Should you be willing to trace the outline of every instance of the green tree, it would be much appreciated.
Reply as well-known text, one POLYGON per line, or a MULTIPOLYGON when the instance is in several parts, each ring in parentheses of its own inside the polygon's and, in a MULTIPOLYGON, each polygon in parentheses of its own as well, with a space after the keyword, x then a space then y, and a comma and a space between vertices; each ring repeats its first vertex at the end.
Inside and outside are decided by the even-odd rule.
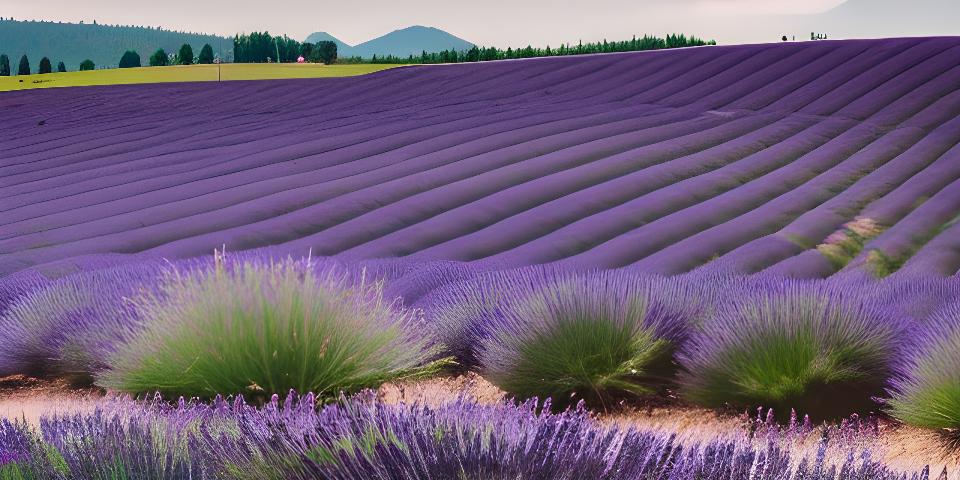
POLYGON ((214 53, 211 44, 205 44, 202 48, 199 54, 197 62, 199 64, 212 64, 214 61, 214 53))
POLYGON ((142 66, 141 61, 140 55, 136 51, 132 50, 127 50, 123 55, 120 61, 119 66, 121 68, 134 68, 142 66))
POLYGON ((39 64, 38 70, 38 74, 45 74, 52 73, 52 66, 51 62, 48 57, 43 57, 39 64))
POLYGON ((165 66, 169 65, 169 58, 167 53, 161 48, 154 52, 151 56, 149 60, 149 65, 153 67, 160 66, 165 66))
POLYGON ((0 56, 0 76, 10 76, 11 73, 10 68, 10 63, 9 58, 5 53, 0 56))
POLYGON ((58 62, 57 71, 58 72, 62 73, 67 71, 66 68, 65 63, 62 61, 58 62))
POLYGON ((20 60, 18 70, 18 75, 30 75, 30 64, 28 59, 26 55, 23 55, 20 60))
POLYGON ((306 59, 311 60, 313 53, 315 49, 315 45, 312 43, 303 43, 301 46, 300 55, 306 59))
POLYGON ((89 59, 87 59, 80 63, 79 70, 82 71, 91 71, 95 69, 95 65, 93 61, 89 59))
POLYGON ((177 56, 177 64, 182 65, 192 65, 194 62, 194 57, 192 48, 190 44, 185 43, 181 47, 177 56))
POLYGON ((314 48, 314 60, 326 64, 331 64, 336 62, 338 55, 336 42, 328 41, 319 41, 314 48))

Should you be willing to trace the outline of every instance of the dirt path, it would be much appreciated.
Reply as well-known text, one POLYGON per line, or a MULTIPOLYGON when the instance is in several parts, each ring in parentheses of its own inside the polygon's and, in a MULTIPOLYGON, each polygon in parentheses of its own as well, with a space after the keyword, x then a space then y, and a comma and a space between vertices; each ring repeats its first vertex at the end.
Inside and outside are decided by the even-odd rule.
POLYGON ((70 414, 91 411, 99 401, 105 398, 103 393, 96 389, 79 389, 71 388, 66 382, 48 381, 43 381, 19 375, 10 377, 0 378, 0 418, 15 419, 23 419, 34 426, 39 425, 39 420, 42 415, 49 414, 70 414))

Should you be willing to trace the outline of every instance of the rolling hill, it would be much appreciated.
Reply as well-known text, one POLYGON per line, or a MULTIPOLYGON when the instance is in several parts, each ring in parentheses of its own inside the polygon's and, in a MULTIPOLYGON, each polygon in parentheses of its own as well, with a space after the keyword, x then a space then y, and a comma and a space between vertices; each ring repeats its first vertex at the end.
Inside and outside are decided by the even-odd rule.
POLYGON ((401 57, 420 54, 424 51, 431 53, 446 50, 467 50, 473 47, 472 43, 435 28, 420 26, 413 26, 401 29, 362 43, 355 46, 351 46, 325 32, 318 32, 310 35, 305 41, 314 43, 323 40, 334 41, 338 46, 338 54, 342 57, 354 57, 370 58, 374 55, 381 56, 391 55, 401 57))
POLYGON ((83 59, 92 59, 96 65, 116 67, 123 53, 129 49, 137 50, 145 64, 151 53, 162 47, 169 53, 174 53, 185 43, 190 43, 196 53, 205 44, 210 43, 216 52, 223 48, 224 59, 232 60, 232 40, 210 35, 163 30, 151 27, 117 26, 28 21, 15 21, 0 19, 0 52, 9 55, 15 73, 20 56, 26 54, 31 62, 34 72, 42 56, 49 57, 55 66, 58 61, 63 61, 69 71, 76 71, 83 59))
POLYGON ((896 275, 918 272, 954 275, 960 265, 960 38, 906 38, 737 46, 401 68, 356 78, 60 89, 0 94, 0 152, 0 275, 76 256, 129 254, 173 258, 205 255, 224 244, 233 251, 268 246, 293 252, 358 259, 402 257, 413 260, 454 260, 493 265, 553 264, 581 268, 625 267, 664 274, 698 271, 781 274, 809 278, 870 271, 896 275))

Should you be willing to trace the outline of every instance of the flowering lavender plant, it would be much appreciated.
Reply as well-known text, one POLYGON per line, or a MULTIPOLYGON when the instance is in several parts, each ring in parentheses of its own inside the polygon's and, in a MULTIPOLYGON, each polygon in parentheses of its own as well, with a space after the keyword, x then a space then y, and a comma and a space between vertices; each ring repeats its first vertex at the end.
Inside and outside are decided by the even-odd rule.
POLYGON ((672 352, 685 337, 697 311, 684 302, 673 280, 641 277, 623 271, 571 276, 546 284, 524 299, 511 304, 491 326, 492 334, 481 343, 480 363, 482 371, 488 379, 506 391, 521 398, 550 396, 564 404, 572 396, 603 407, 614 397, 625 394, 643 395, 672 380, 673 371, 672 352))
POLYGON ((686 372, 682 377, 682 391, 689 400, 708 406, 769 406, 783 413, 795 408, 818 417, 843 417, 873 407, 872 397, 880 394, 905 325, 886 316, 882 312, 863 303, 846 291, 819 283, 771 280, 759 285, 755 292, 741 291, 735 301, 730 301, 691 338, 678 357, 686 372))
POLYGON ((308 262, 246 262, 212 268, 172 272, 155 292, 148 292, 135 301, 138 312, 144 319, 144 327, 109 358, 109 369, 99 374, 98 381, 101 386, 139 393, 158 391, 170 395, 213 397, 219 394, 267 395, 292 389, 315 392, 326 397, 376 386, 387 380, 418 377, 436 371, 443 362, 429 362, 436 354, 433 340, 421 332, 419 312, 405 309, 383 298, 381 283, 351 285, 346 276, 330 269, 315 269, 308 262))

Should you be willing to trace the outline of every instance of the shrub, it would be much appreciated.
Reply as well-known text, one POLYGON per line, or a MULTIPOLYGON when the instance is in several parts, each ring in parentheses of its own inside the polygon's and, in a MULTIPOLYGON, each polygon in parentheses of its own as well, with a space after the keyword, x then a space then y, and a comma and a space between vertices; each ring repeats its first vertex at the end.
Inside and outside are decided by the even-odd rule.
POLYGON ((481 368, 491 382, 517 397, 551 397, 561 406, 574 398, 581 398, 592 404, 606 406, 608 400, 621 395, 644 395, 669 382, 673 374, 672 353, 685 334, 693 316, 681 303, 670 300, 672 281, 662 279, 650 280, 616 271, 592 275, 574 276, 545 285, 523 300, 510 306, 491 328, 491 335, 481 343, 480 360, 481 368))
POLYGON ((160 66, 167 66, 169 63, 169 58, 167 54, 164 49, 160 48, 153 53, 149 59, 149 65, 153 67, 160 66))
POLYGON ((127 50, 123 55, 119 63, 119 68, 136 68, 141 67, 141 60, 140 56, 137 52, 132 50, 127 50))
POLYGON ((835 287, 831 289, 827 285, 797 282, 773 283, 759 285, 756 292, 741 292, 736 300, 729 302, 692 337, 678 357, 686 372, 681 379, 683 396, 696 403, 713 407, 728 405, 740 407, 767 406, 785 415, 791 408, 824 418, 843 417, 872 406, 872 396, 879 394, 890 371, 890 360, 896 348, 901 325, 835 287))
POLYGON ((104 359, 118 342, 139 327, 134 313, 124 298, 137 292, 139 286, 151 282, 157 264, 148 264, 99 270, 71 275, 24 293, 4 311, 0 313, 0 330, 6 333, 0 337, 0 375, 25 374, 40 376, 66 376, 80 383, 87 383, 92 380, 93 373, 104 366, 104 359))
POLYGON ((79 67, 79 71, 91 71, 95 69, 95 65, 93 61, 88 59, 87 59, 82 62, 81 63, 79 67))
POLYGON ((59 61, 57 67, 57 72, 59 73, 63 73, 67 72, 67 70, 64 62, 63 61, 59 61))
POLYGON ((546 267, 538 266, 502 271, 490 272, 474 276, 464 271, 460 281, 440 287, 423 298, 420 302, 426 312, 428 321, 439 340, 448 353, 456 357, 459 365, 464 368, 478 367, 478 351, 481 341, 489 336, 491 327, 511 302, 524 298, 539 285, 543 285, 564 277, 564 273, 546 267))
POLYGON ((345 276, 329 271, 318 274, 310 265, 290 261, 272 264, 249 262, 211 269, 170 273, 156 292, 145 294, 134 303, 145 322, 144 330, 124 344, 110 360, 110 368, 99 379, 102 386, 138 393, 158 391, 167 394, 210 398, 218 394, 246 393, 253 396, 295 390, 329 396, 375 386, 385 381, 425 375, 435 371, 442 362, 426 363, 435 354, 431 339, 421 332, 418 313, 384 301, 381 283, 349 286, 345 276))
POLYGON ((931 317, 916 336, 913 347, 906 350, 904 357, 897 365, 896 374, 891 382, 888 410, 892 416, 905 423, 917 426, 948 431, 955 435, 960 428, 960 302, 942 309, 931 317))

